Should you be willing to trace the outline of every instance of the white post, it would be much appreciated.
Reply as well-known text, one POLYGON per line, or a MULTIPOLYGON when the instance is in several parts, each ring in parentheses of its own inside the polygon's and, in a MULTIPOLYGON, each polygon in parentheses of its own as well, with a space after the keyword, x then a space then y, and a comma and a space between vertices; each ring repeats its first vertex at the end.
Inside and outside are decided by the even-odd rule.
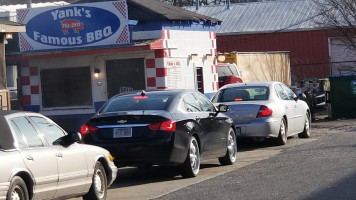
POLYGON ((27 0, 27 8, 31 8, 31 0, 27 0))

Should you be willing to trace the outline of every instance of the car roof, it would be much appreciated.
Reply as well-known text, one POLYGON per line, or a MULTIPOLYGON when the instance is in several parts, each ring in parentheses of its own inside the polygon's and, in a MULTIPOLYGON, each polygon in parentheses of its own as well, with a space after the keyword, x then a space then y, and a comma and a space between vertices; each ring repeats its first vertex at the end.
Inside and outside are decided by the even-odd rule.
POLYGON ((235 83, 226 85, 221 88, 222 89, 237 87, 252 86, 263 86, 268 87, 272 85, 279 84, 281 84, 281 82, 275 81, 265 81, 263 82, 251 82, 235 83))
POLYGON ((163 95, 179 95, 184 94, 188 92, 197 92, 196 90, 190 89, 161 89, 163 90, 157 89, 159 90, 140 90, 130 91, 125 93, 121 93, 116 95, 111 98, 113 98, 121 96, 128 96, 141 95, 142 93, 146 94, 150 94, 150 95, 154 94, 163 95))

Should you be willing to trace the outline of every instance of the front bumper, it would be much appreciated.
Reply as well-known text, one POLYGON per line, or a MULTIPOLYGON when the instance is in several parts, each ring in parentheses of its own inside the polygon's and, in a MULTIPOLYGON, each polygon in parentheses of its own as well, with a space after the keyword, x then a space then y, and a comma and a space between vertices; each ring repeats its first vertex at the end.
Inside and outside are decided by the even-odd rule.
POLYGON ((9 189, 10 183, 8 182, 4 183, 0 183, 0 200, 5 200, 6 198, 7 193, 9 189))

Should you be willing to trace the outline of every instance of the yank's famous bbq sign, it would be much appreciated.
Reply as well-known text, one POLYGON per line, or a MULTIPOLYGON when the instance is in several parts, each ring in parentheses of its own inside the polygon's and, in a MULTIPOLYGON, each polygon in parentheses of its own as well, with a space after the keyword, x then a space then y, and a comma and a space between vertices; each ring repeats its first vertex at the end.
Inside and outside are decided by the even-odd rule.
POLYGON ((103 2, 99 3, 77 4, 69 6, 36 8, 30 9, 23 9, 17 10, 18 22, 26 24, 26 33, 20 33, 19 41, 21 51, 28 51, 53 49, 75 48, 108 45, 118 45, 130 43, 130 37, 128 25, 127 10, 126 0, 121 1, 103 2))

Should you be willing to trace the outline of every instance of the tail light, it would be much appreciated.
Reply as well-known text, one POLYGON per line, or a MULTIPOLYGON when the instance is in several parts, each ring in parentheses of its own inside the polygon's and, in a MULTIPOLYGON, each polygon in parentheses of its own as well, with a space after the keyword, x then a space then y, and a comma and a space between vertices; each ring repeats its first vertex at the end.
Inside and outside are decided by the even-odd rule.
POLYGON ((174 132, 176 129, 176 122, 172 120, 167 120, 169 121, 166 121, 158 123, 148 125, 148 128, 153 131, 157 131, 159 130, 166 131, 170 131, 174 132))
POLYGON ((86 134, 95 134, 98 130, 99 128, 95 126, 86 125, 82 125, 81 128, 81 134, 85 135, 86 134))
POLYGON ((271 115, 272 114, 272 110, 266 106, 262 105, 261 105, 257 115, 256 117, 258 118, 259 117, 266 117, 271 115))

